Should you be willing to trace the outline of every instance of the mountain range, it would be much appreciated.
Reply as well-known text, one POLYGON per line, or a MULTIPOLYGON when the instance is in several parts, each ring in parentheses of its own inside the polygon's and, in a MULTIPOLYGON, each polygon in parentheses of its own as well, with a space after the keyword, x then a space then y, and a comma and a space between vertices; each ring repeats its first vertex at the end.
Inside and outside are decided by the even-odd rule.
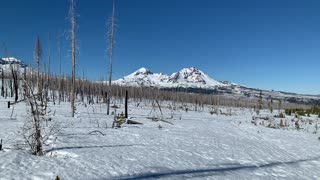
MULTIPOLYGON (((112 82, 115 84, 122 86, 147 87, 158 88, 165 90, 171 90, 173 89, 179 91, 195 93, 211 94, 229 96, 236 97, 257 98, 261 92, 264 99, 269 99, 271 98, 288 102, 315 105, 320 105, 320 95, 309 95, 286 92, 269 90, 264 90, 256 88, 252 88, 227 81, 219 81, 212 78, 200 70, 194 67, 189 67, 168 75, 161 73, 154 73, 145 68, 141 68, 130 74, 112 82)), ((29 67, 24 62, 13 57, 7 58, 0 58, 0 69, 2 69, 6 72, 10 72, 10 67, 12 66, 22 72, 24 68, 29 67)))
POLYGON ((112 82, 119 85, 134 86, 158 87, 165 88, 179 88, 177 87, 186 88, 198 88, 213 89, 217 87, 224 87, 229 85, 231 83, 218 81, 211 78, 200 70, 194 67, 186 68, 181 70, 170 75, 168 75, 161 73, 154 73, 149 70, 145 68, 141 68, 129 75, 112 82))
POLYGON ((316 105, 320 104, 320 96, 316 95, 307 95, 287 92, 268 90, 264 90, 256 88, 251 88, 246 86, 240 85, 226 81, 219 81, 214 79, 210 77, 202 71, 194 67, 189 67, 168 75, 161 73, 154 73, 149 70, 145 68, 141 68, 125 77, 119 79, 112 82, 115 84, 123 86, 146 87, 151 87, 158 88, 166 90, 174 89, 179 90, 186 92, 200 93, 211 94, 223 95, 237 97, 241 97, 254 98, 258 97, 261 92, 264 99, 268 99, 272 97, 274 99, 281 100, 293 103, 309 104, 316 105))

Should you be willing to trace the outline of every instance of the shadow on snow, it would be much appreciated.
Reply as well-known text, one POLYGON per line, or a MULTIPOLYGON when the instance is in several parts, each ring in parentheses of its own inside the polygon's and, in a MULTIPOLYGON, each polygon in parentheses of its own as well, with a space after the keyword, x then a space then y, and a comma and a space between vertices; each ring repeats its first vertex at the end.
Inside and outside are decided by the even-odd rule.
POLYGON ((142 146, 142 144, 133 144, 129 145, 108 145, 92 146, 78 146, 62 147, 54 148, 46 150, 45 149, 45 153, 52 152, 52 151, 61 150, 76 149, 80 149, 95 148, 109 148, 124 147, 140 146, 142 146))
POLYGON ((249 165, 233 164, 229 164, 227 165, 232 167, 222 167, 216 168, 200 169, 178 170, 172 170, 160 172, 151 173, 145 173, 137 174, 129 176, 122 176, 114 179, 125 180, 129 180, 148 179, 167 178, 171 176, 177 176, 194 177, 203 177, 217 175, 221 175, 225 173, 243 170, 255 170, 261 168, 265 168, 283 165, 291 165, 303 162, 315 160, 319 160, 320 156, 312 158, 285 162, 271 162, 266 164, 256 165, 249 165))

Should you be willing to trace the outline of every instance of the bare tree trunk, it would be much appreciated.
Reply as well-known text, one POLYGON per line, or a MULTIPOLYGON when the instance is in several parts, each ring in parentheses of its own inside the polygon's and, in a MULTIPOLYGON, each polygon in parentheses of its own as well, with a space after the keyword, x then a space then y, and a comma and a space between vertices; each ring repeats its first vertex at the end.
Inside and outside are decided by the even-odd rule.
POLYGON ((41 136, 40 121, 39 114, 38 110, 35 110, 34 105, 32 102, 30 104, 32 112, 33 120, 33 124, 35 132, 34 142, 35 144, 34 152, 33 153, 38 156, 42 156, 43 154, 42 149, 41 136))
POLYGON ((27 87, 26 80, 27 82, 27 69, 25 66, 24 71, 24 73, 23 77, 25 81, 24 80, 23 89, 23 93, 24 99, 26 99, 27 87))
POLYGON ((13 88, 12 83, 13 85, 12 79, 9 80, 10 94, 11 92, 10 97, 12 98, 14 93, 13 92, 13 88))
POLYGON ((107 115, 109 115, 110 103, 111 93, 111 89, 112 71, 112 66, 113 50, 114 44, 115 26, 115 0, 113 0, 112 16, 108 19, 108 24, 107 22, 108 30, 107 36, 109 43, 109 57, 110 61, 109 68, 109 77, 108 90, 107 105, 107 115))
POLYGON ((71 107, 72 117, 74 117, 75 111, 75 65, 76 57, 75 53, 76 49, 75 41, 76 37, 75 36, 75 24, 76 26, 74 11, 74 0, 69 0, 71 1, 70 8, 70 12, 71 30, 71 35, 72 53, 72 78, 71 95, 71 107))
POLYGON ((44 104, 44 113, 46 113, 47 109, 48 102, 49 88, 50 83, 49 79, 50 73, 51 54, 50 41, 50 32, 48 35, 48 70, 47 68, 45 75, 46 73, 45 79, 46 77, 45 82, 46 80, 45 87, 44 103, 43 106, 44 104))
MULTIPOLYGON (((6 84, 5 94, 5 98, 9 97, 8 96, 8 88, 6 84)), ((6 81, 7 83, 8 85, 8 80, 6 81)))
POLYGON ((5 97, 4 94, 5 96, 4 91, 4 71, 1 67, 1 76, 2 74, 1 79, 2 83, 1 90, 1 96, 4 97, 5 97))
POLYGON ((13 85, 14 88, 15 100, 16 103, 18 100, 18 87, 19 89, 18 82, 18 77, 17 70, 14 69, 12 65, 11 66, 11 70, 14 87, 13 85))
POLYGON ((37 35, 36 41, 34 53, 35 62, 37 67, 37 82, 38 94, 37 92, 38 96, 38 99, 41 100, 42 98, 42 89, 40 81, 40 62, 42 54, 42 52, 40 40, 38 36, 37 35))
POLYGON ((60 105, 62 93, 61 95, 62 88, 61 90, 61 80, 62 76, 61 71, 61 49, 60 36, 58 39, 58 48, 59 64, 59 77, 58 84, 59 82, 58 93, 59 91, 58 96, 59 96, 58 100, 58 104, 60 105))
POLYGON ((126 89, 125 96, 125 118, 128 118, 128 92, 126 89))

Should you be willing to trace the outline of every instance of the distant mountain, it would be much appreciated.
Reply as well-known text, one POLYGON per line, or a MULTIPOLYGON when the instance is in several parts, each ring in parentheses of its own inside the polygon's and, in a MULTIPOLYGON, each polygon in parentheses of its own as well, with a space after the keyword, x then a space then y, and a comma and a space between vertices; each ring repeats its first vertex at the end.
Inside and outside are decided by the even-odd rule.
POLYGON ((167 75, 162 73, 154 73, 149 70, 145 68, 141 68, 131 74, 113 82, 114 83, 119 85, 134 86, 159 87, 166 88, 179 88, 177 87, 186 88, 214 88, 219 86, 221 87, 229 85, 229 84, 217 81, 211 78, 207 75, 198 69, 194 67, 185 68, 171 75, 167 75))
POLYGON ((223 95, 237 97, 257 98, 261 91, 264 99, 268 99, 272 97, 274 99, 281 100, 293 103, 297 103, 310 104, 320 105, 320 95, 307 95, 285 92, 269 90, 263 90, 255 88, 251 88, 226 81, 218 81, 213 79, 206 74, 200 70, 194 67, 189 67, 181 70, 170 75, 168 75, 161 73, 154 73, 149 70, 145 68, 141 68, 129 75, 112 82, 115 84, 123 86, 146 87, 153 87, 162 89, 166 90, 170 90, 174 89, 179 90, 186 92, 223 95))
POLYGON ((4 70, 4 72, 10 72, 10 67, 12 66, 14 68, 20 70, 18 71, 22 71, 24 68, 28 67, 24 62, 13 57, 10 57, 6 58, 0 58, 0 68, 4 70))

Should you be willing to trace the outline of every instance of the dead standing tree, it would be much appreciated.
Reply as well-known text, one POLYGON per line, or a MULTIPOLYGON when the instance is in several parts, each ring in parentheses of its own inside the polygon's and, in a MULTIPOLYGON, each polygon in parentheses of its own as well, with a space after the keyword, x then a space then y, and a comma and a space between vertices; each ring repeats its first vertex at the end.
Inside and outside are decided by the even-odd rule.
POLYGON ((59 91, 58 95, 59 93, 58 104, 60 105, 61 100, 62 96, 61 90, 62 92, 62 87, 61 83, 62 85, 62 81, 61 79, 63 78, 61 72, 61 45, 60 38, 59 36, 58 43, 58 48, 59 64, 59 76, 58 85, 59 83, 58 88, 58 93, 59 91))
MULTIPOLYGON (((15 102, 19 101, 18 100, 18 91, 19 87, 18 78, 18 68, 17 64, 16 67, 13 62, 11 63, 10 64, 10 69, 12 77, 9 82, 10 82, 11 96, 12 98, 14 93, 15 96, 15 102), (12 80, 13 82, 13 88, 12 85, 12 80)), ((4 44, 4 52, 5 56, 8 58, 9 62, 10 60, 9 54, 7 49, 4 44)), ((3 79, 3 75, 2 73, 2 77, 3 79)), ((9 108, 9 103, 8 106, 9 108)), ((2 70, 3 72, 3 69, 2 70)), ((3 84, 3 81, 2 82, 3 84)))
POLYGON ((4 88, 4 71, 2 67, 1 69, 1 83, 2 81, 1 90, 1 96, 4 97, 5 97, 4 88))
POLYGON ((10 65, 11 73, 12 73, 12 77, 14 85, 15 101, 16 103, 18 100, 18 91, 19 87, 18 78, 18 74, 17 70, 18 72, 17 68, 14 68, 13 65, 10 65))
POLYGON ((69 15, 71 26, 71 39, 72 57, 72 74, 71 91, 71 100, 70 98, 71 104, 71 109, 72 117, 74 117, 75 111, 75 84, 76 86, 75 77, 75 72, 76 54, 76 42, 75 44, 76 39, 75 30, 76 26, 75 15, 74 0, 70 0, 70 6, 69 15))
POLYGON ((27 89, 26 95, 28 104, 30 105, 30 107, 32 118, 31 125, 27 124, 26 123, 23 129, 23 135, 26 141, 29 145, 33 154, 38 156, 42 156, 43 155, 41 138, 42 138, 41 133, 41 128, 40 123, 41 119, 40 118, 41 112, 38 104, 34 94, 33 93, 32 89, 29 84, 25 82, 27 89))
POLYGON ((48 65, 48 68, 45 68, 46 74, 45 72, 45 77, 44 94, 44 102, 43 105, 42 103, 45 113, 47 109, 48 99, 50 84, 50 80, 49 82, 50 76, 50 70, 51 56, 50 39, 50 32, 48 35, 48 63, 47 61, 48 65))
POLYGON ((111 17, 108 18, 107 23, 107 30, 108 30, 106 35, 107 37, 109 48, 108 46, 109 60, 110 60, 109 65, 109 69, 108 86, 107 105, 107 115, 109 115, 110 104, 111 88, 112 70, 113 51, 113 50, 115 42, 114 40, 116 28, 115 19, 115 0, 113 0, 112 13, 111 17))
POLYGON ((40 81, 40 62, 42 54, 42 50, 40 40, 38 36, 37 35, 36 42, 34 52, 34 56, 35 60, 37 77, 37 89, 38 99, 42 101, 42 89, 40 81))

